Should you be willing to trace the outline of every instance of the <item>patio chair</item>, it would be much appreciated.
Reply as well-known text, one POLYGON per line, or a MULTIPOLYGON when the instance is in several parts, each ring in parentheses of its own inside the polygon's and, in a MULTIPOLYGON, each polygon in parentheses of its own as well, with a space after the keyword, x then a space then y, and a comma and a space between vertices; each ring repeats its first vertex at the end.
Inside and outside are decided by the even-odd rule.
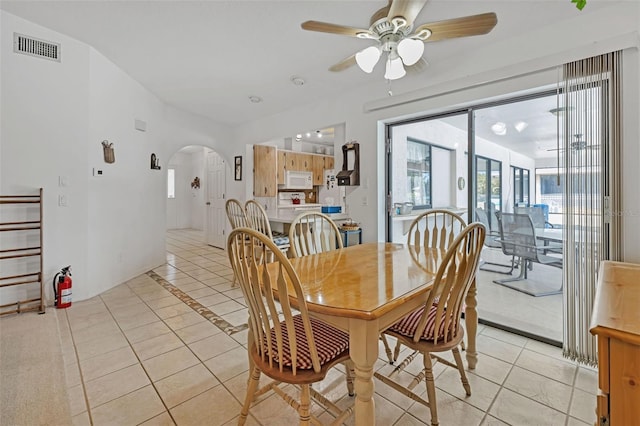
POLYGON ((562 284, 558 290, 537 292, 533 292, 519 286, 512 285, 510 283, 527 279, 528 275, 528 271, 534 263, 551 266, 557 268, 562 268, 562 257, 549 256, 545 253, 549 250, 549 246, 542 245, 538 245, 533 220, 529 214, 501 213, 497 215, 500 228, 500 240, 503 252, 506 255, 519 257, 521 260, 520 269, 520 273, 517 277, 499 280, 494 280, 493 282, 533 296, 543 296, 562 293, 562 284))
POLYGON ((459 371, 461 381, 467 395, 471 395, 471 389, 466 375, 459 348, 463 340, 464 330, 460 322, 466 295, 475 277, 485 236, 485 227, 477 222, 469 225, 453 240, 437 270, 435 281, 424 305, 419 309, 409 314, 384 331, 384 335, 391 336, 413 351, 387 375, 375 371, 374 376, 394 389, 429 408, 431 415, 431 425, 438 425, 436 394, 433 372, 433 360, 455 368, 459 371), (417 376, 409 373, 406 369, 416 357, 422 353, 423 368, 417 376), (424 399, 413 390, 424 379, 426 383, 428 401, 424 399), (398 382, 397 376, 403 371, 413 376, 413 380, 407 385, 398 382), (433 354, 452 350, 455 363, 451 362, 433 354))
POLYGON ((354 366, 349 357, 349 334, 309 316, 305 297, 298 276, 288 259, 266 235, 258 231, 242 227, 232 231, 228 238, 227 251, 234 272, 238 277, 241 289, 249 311, 249 325, 248 348, 250 364, 247 390, 238 425, 245 424, 253 399, 272 390, 298 412, 301 424, 320 423, 311 412, 311 397, 327 408, 336 416, 333 424, 342 424, 354 410, 351 403, 344 411, 316 390, 311 388, 311 384, 322 381, 330 369, 340 363, 345 364, 348 394, 353 397, 354 366), (260 378, 263 374, 274 380, 258 389, 260 378), (278 266, 269 270, 267 258, 270 252, 278 266), (288 384, 295 385, 301 391, 291 395, 288 384), (294 313, 289 298, 294 299, 298 313, 294 313), (275 300, 274 293, 285 296, 275 300))
MULTIPOLYGON (((502 249, 502 245, 499 241, 500 236, 499 231, 493 231, 490 226, 486 212, 481 208, 475 208, 476 220, 483 224, 485 226, 487 233, 484 242, 485 247, 492 249, 502 249)), ((480 264, 480 270, 490 272, 507 275, 511 275, 518 262, 516 260, 515 256, 511 256, 511 260, 509 264, 485 261, 481 259, 480 264), (508 268, 508 270, 503 270, 487 267, 484 265, 490 265, 502 268, 508 268)))

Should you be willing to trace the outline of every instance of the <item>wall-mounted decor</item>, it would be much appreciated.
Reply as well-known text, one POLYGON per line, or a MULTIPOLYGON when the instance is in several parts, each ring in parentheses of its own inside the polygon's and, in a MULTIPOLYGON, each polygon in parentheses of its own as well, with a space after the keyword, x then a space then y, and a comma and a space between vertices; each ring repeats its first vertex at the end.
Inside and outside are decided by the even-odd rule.
POLYGON ((356 186, 360 185, 359 170, 359 144, 353 141, 342 145, 343 157, 343 164, 342 169, 336 176, 339 186, 356 186))
POLYGON ((466 184, 465 179, 464 177, 459 177, 457 181, 457 185, 459 190, 464 190, 466 184))
POLYGON ((156 157, 155 153, 152 153, 151 156, 151 166, 150 168, 154 170, 160 170, 161 168, 159 164, 159 158, 156 157))
POLYGON ((242 180, 242 156, 236 156, 235 159, 235 171, 234 178, 237 182, 242 180))
POLYGON ((108 139, 102 141, 104 160, 105 162, 110 164, 115 162, 115 155, 113 145, 113 143, 109 143, 108 139))
POLYGON ((195 177, 193 181, 191 183, 191 188, 195 189, 199 189, 200 187, 200 179, 197 177, 195 177))

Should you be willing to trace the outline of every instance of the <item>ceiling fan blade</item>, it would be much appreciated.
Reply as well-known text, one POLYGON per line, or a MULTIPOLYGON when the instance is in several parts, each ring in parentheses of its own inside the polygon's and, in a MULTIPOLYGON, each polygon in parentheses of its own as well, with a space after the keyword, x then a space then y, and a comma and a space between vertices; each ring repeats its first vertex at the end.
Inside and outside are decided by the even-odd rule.
POLYGON ((429 42, 453 38, 472 36, 485 34, 491 31, 497 23, 497 16, 493 12, 446 20, 424 24, 415 29, 415 33, 418 34, 423 30, 427 30, 431 31, 431 36, 424 41, 429 42))
POLYGON ((428 0, 393 0, 387 16, 390 22, 394 17, 403 17, 407 21, 407 25, 412 25, 415 19, 425 5, 428 0))
POLYGON ((316 21, 307 21, 301 24, 302 29, 310 31, 314 31, 349 36, 354 37, 358 37, 358 34, 364 34, 371 35, 369 30, 350 27, 334 24, 316 21))
POLYGON ((356 64, 355 54, 352 55, 337 63, 333 65, 328 69, 333 72, 337 72, 342 71, 356 64))

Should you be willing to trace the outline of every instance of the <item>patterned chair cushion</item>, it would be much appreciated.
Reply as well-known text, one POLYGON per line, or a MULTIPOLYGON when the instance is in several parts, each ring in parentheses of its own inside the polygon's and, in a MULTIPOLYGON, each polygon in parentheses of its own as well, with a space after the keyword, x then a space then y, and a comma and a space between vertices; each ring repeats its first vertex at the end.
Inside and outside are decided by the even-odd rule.
POLYGON ((278 246, 282 246, 289 245, 290 243, 288 235, 274 232, 273 234, 272 232, 273 242, 278 246))
MULTIPOLYGON (((349 345, 349 339, 348 334, 329 325, 321 321, 312 318, 310 321, 315 341, 316 348, 320 363, 322 365, 332 360, 347 349, 349 345)), ((298 338, 297 345, 297 369, 312 369, 313 367, 308 343, 305 337, 303 322, 300 314, 293 317, 294 324, 298 338)), ((291 354, 288 342, 288 334, 284 323, 280 324, 283 337, 283 365, 290 367, 292 366, 292 361, 291 354)), ((276 335, 274 328, 271 331, 272 342, 275 342, 276 335)), ((277 353, 274 353, 273 360, 278 361, 277 353)), ((266 352, 267 347, 265 342, 264 348, 266 352)))
MULTIPOLYGON (((414 337, 416 329, 424 311, 424 307, 421 308, 411 313, 404 317, 389 328, 390 330, 408 337, 414 337)), ((437 308, 437 304, 434 303, 429 310, 427 318, 427 324, 421 338, 423 340, 434 340, 435 336, 435 328, 437 308)), ((445 332, 445 325, 443 320, 438 331, 438 340, 444 338, 445 332)))

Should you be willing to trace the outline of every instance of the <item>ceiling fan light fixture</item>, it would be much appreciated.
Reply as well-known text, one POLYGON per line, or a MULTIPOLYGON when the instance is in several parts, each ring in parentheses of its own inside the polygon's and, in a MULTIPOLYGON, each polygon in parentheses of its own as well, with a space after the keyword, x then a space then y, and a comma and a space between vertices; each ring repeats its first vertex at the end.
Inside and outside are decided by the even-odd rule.
POLYGON ((395 80, 401 78, 406 75, 406 72, 402 60, 399 56, 392 57, 392 55, 389 55, 386 65, 386 71, 384 77, 388 80, 395 80))
POLYGON ((519 121, 514 124, 514 128, 520 133, 525 130, 528 126, 528 123, 527 123, 523 121, 519 121))
POLYGON ((506 134, 507 132, 507 127, 505 123, 503 122, 495 122, 491 127, 492 132, 497 135, 502 136, 506 134))
POLYGON ((397 50, 398 53, 405 65, 409 66, 413 65, 419 61, 422 56, 424 52, 424 44, 421 40, 417 40, 412 38, 405 38, 398 43, 397 50))
POLYGON ((355 57, 357 63, 361 70, 367 73, 372 73, 373 69, 377 63, 381 55, 381 50, 379 46, 370 46, 357 53, 355 57))

